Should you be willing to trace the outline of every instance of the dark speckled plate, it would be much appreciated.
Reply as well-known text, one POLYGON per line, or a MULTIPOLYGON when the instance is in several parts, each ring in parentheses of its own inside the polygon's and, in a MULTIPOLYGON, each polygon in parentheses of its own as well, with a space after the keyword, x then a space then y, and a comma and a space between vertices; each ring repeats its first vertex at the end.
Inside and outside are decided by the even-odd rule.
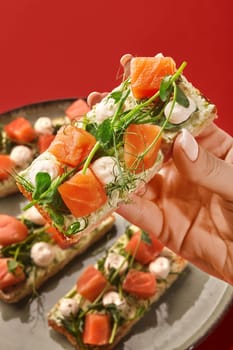
MULTIPOLYGON (((206 336, 222 317, 233 299, 233 288, 226 284, 207 275, 190 265, 177 281, 133 329, 129 335, 117 346, 117 350, 162 350, 191 349, 206 336)), ((102 252, 117 236, 123 232, 126 222, 117 216, 116 226, 107 239, 103 240, 90 249, 87 253, 77 258, 62 271, 46 283, 40 290, 40 298, 31 302, 24 300, 15 305, 6 305, 0 302, 1 313, 0 318, 0 344, 2 349, 9 350, 39 350, 43 349, 56 350, 72 350, 73 348, 63 337, 47 327, 46 315, 55 302, 73 286, 80 271, 85 266, 96 259, 102 252)), ((50 116, 51 118, 63 116, 65 110, 71 102, 70 100, 49 102, 25 107, 15 111, 0 116, 1 121, 6 122, 19 115, 24 115, 33 121, 40 116, 50 116)), ((22 195, 18 194, 4 199, 0 199, 0 212, 15 215, 19 213, 24 201, 22 195)))

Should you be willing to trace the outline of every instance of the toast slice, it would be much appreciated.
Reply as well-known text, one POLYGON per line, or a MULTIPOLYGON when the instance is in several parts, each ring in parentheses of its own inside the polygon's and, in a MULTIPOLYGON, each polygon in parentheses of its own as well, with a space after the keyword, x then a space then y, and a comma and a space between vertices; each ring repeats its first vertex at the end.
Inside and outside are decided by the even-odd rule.
POLYGON ((47 148, 54 138, 59 128, 69 121, 66 117, 53 118, 53 120, 48 117, 41 117, 36 120, 34 124, 24 117, 19 116, 11 121, 0 126, 0 198, 3 198, 11 194, 18 192, 18 189, 14 177, 10 174, 19 172, 27 168, 32 161, 34 159, 47 148))
POLYGON ((105 217, 117 209, 120 203, 129 201, 130 194, 137 191, 144 183, 149 181, 161 167, 164 159, 167 155, 174 139, 181 128, 186 128, 196 137, 216 116, 216 107, 205 98, 183 75, 184 63, 176 70, 173 58, 157 56, 153 58, 134 58, 131 62, 131 75, 92 108, 86 115, 75 121, 70 125, 61 128, 48 150, 42 154, 25 170, 19 174, 16 178, 19 189, 57 230, 63 240, 69 244, 73 244, 79 240, 82 235, 90 231, 105 217))
MULTIPOLYGON (((187 266, 187 261, 177 255, 154 240, 149 243, 150 237, 146 233, 131 225, 124 235, 122 235, 106 253, 104 257, 100 258, 96 263, 94 267, 87 267, 78 279, 75 286, 63 297, 58 301, 50 311, 48 315, 48 324, 56 331, 64 335, 68 340, 77 350, 84 349, 113 349, 120 340, 129 332, 136 322, 144 316, 151 306, 154 303, 168 290, 187 266), (108 326, 111 328, 105 332, 106 323, 99 333, 108 334, 100 339, 96 336, 90 334, 93 325, 89 323, 89 316, 92 315, 107 315, 110 320, 108 326), (91 280, 91 272, 94 268, 99 272, 95 275, 101 274, 107 281, 99 290, 97 281, 93 282, 98 291, 93 300, 91 296, 91 283, 84 289, 83 283, 89 273, 89 280, 91 280), (150 291, 151 285, 145 277, 146 274, 155 281, 155 290, 150 291), (135 276, 129 281, 129 276, 133 270, 135 276), (137 273, 141 276, 137 279, 137 273)), ((92 277, 97 279, 101 277, 92 277)))
MULTIPOLYGON (((60 241, 56 241, 57 238, 47 225, 43 226, 34 225, 32 222, 23 220, 23 222, 27 225, 29 232, 27 236, 23 241, 0 248, 0 261, 7 258, 12 259, 18 263, 23 269, 26 278, 21 282, 0 290, 0 300, 1 300, 7 303, 15 303, 27 296, 33 294, 37 294, 37 290, 51 277, 60 271, 70 262, 76 257, 86 251, 89 247, 102 238, 110 231, 114 224, 115 220, 115 216, 109 216, 99 224, 97 228, 84 237, 75 245, 70 248, 63 249, 63 248, 59 246, 60 241), (40 257, 35 260, 32 256, 32 250, 34 245, 43 242, 48 244, 53 255, 52 260, 44 266, 41 266, 40 257), (16 254, 17 250, 17 258, 15 258, 16 254)), ((5 278, 2 275, 0 278, 5 278)))

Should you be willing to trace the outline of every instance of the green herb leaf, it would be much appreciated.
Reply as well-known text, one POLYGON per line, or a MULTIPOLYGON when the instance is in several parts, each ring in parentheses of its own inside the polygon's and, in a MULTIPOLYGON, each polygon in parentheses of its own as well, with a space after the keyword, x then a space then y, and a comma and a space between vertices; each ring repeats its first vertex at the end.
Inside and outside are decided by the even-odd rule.
POLYGON ((42 194, 50 187, 51 183, 51 178, 49 174, 44 172, 38 172, 35 179, 36 183, 36 186, 32 196, 33 199, 39 199, 42 194))
POLYGON ((135 319, 141 318, 145 313, 147 310, 147 308, 146 307, 142 305, 143 306, 138 307, 136 310, 136 312, 134 318, 135 319))
POLYGON ((54 209, 50 207, 47 207, 47 210, 49 214, 50 215, 52 220, 55 224, 56 226, 61 227, 64 225, 64 216, 60 213, 58 212, 54 209))
POLYGON ((66 233, 64 233, 68 236, 70 236, 76 233, 80 230, 80 222, 75 222, 71 224, 66 231, 66 233))
POLYGON ((112 304, 110 304, 106 306, 106 308, 110 313, 113 320, 113 325, 111 335, 109 339, 109 344, 111 344, 113 343, 116 336, 117 330, 121 322, 122 318, 120 312, 116 307, 116 305, 112 304))
POLYGON ((34 188, 30 182, 28 181, 22 176, 18 174, 16 174, 12 176, 15 178, 15 181, 25 188, 27 192, 33 192, 34 190, 34 188))
POLYGON ((111 119, 109 118, 103 121, 98 128, 96 138, 97 136, 97 139, 103 147, 107 147, 111 146, 112 142, 113 128, 112 129, 111 119))
POLYGON ((165 76, 160 85, 160 87, 159 94, 160 98, 163 102, 167 100, 170 95, 172 91, 172 76, 168 75, 170 76, 165 76))
MULTIPOLYGON (((31 226, 31 227, 27 225, 29 229, 29 233, 26 239, 18 243, 15 243, 1 248, 1 255, 4 257, 8 258, 12 258, 16 261, 17 260, 18 265, 23 266, 25 266, 27 271, 28 272, 34 264, 30 256, 31 248, 36 242, 44 241, 42 242, 51 242, 51 239, 49 235, 45 232, 45 228, 43 226, 39 228, 35 226, 31 226)), ((15 263, 11 263, 9 266, 13 268, 14 271, 15 263)))
POLYGON ((122 93, 124 92, 120 91, 113 91, 109 96, 109 98, 111 98, 115 100, 115 104, 116 103, 120 101, 122 97, 122 93))
POLYGON ((177 91, 176 98, 176 102, 181 105, 187 108, 188 106, 189 108, 189 101, 188 99, 182 90, 178 85, 176 85, 177 91))
POLYGON ((129 227, 127 227, 125 231, 126 237, 127 235, 128 240, 130 240, 134 233, 132 229, 129 227))
POLYGON ((78 221, 75 222, 71 224, 68 228, 65 233, 65 235, 69 236, 75 234, 76 234, 81 231, 82 231, 87 227, 88 221, 86 220, 84 220, 84 224, 82 224, 78 221))
POLYGON ((11 273, 15 274, 16 270, 19 265, 19 264, 16 260, 10 259, 12 260, 8 260, 7 263, 8 271, 11 273))
POLYGON ((87 123, 86 127, 86 131, 87 131, 91 134, 96 137, 98 128, 98 125, 95 123, 87 123))
POLYGON ((152 241, 149 235, 144 231, 142 231, 141 238, 144 242, 151 245, 152 243, 152 241))
POLYGON ((84 318, 80 318, 79 321, 78 325, 78 329, 81 334, 83 334, 84 330, 84 318))
POLYGON ((66 330, 76 338, 77 334, 77 329, 75 323, 75 321, 63 318, 62 317, 61 322, 62 324, 66 330))

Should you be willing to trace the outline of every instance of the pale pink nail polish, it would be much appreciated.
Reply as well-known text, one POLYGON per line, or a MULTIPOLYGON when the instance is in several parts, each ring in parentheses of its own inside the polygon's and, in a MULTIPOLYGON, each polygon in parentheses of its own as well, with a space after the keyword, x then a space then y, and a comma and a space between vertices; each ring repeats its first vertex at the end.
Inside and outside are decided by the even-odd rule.
POLYGON ((180 141, 181 146, 187 157, 193 162, 197 160, 198 156, 199 148, 197 143, 193 136, 185 129, 182 129, 182 131, 180 141))

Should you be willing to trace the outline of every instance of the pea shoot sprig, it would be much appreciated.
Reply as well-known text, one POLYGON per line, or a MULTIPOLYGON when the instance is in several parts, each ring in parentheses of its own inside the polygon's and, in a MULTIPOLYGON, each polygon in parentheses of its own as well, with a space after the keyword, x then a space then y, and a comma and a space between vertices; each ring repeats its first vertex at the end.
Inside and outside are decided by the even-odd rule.
MULTIPOLYGON (((113 146, 120 174, 122 173, 121 167, 119 164, 119 156, 117 146, 117 142, 124 133, 125 129, 132 123, 142 124, 144 123, 156 121, 156 116, 150 118, 150 112, 154 109, 155 105, 154 102, 159 99, 163 102, 169 102, 171 96, 173 93, 173 100, 169 115, 165 120, 158 135, 155 138, 151 144, 145 149, 143 153, 138 156, 139 163, 156 143, 162 134, 168 123, 176 102, 177 102, 186 107, 189 105, 189 101, 175 81, 179 78, 187 64, 186 62, 183 62, 177 70, 172 76, 165 76, 161 83, 160 88, 153 96, 139 103, 132 109, 126 112, 124 110, 124 104, 130 93, 130 79, 125 80, 122 84, 120 90, 111 93, 108 98, 114 98, 117 104, 116 110, 112 118, 105 119, 98 127, 96 132, 97 140, 95 145, 86 160, 84 164, 82 172, 85 174, 87 169, 96 153, 100 147, 108 147, 111 143, 113 146)), ((160 116, 163 113, 165 105, 159 113, 160 116)))
POLYGON ((155 94, 149 98, 141 101, 136 101, 131 95, 130 78, 123 81, 120 87, 112 92, 106 97, 106 101, 111 98, 115 101, 115 110, 113 117, 105 119, 100 125, 93 121, 89 120, 87 115, 85 123, 86 130, 95 136, 97 141, 86 159, 76 168, 71 170, 65 169, 64 173, 52 181, 48 173, 37 173, 35 186, 22 176, 18 174, 13 175, 18 183, 27 190, 26 191, 32 194, 32 201, 25 209, 38 204, 43 206, 48 212, 56 226, 60 231, 69 236, 81 232, 88 225, 88 219, 81 223, 80 220, 74 222, 69 227, 65 227, 65 214, 69 212, 62 199, 57 188, 80 169, 85 174, 93 159, 101 155, 110 155, 115 157, 116 165, 115 177, 114 181, 106 186, 106 191, 110 199, 113 198, 114 191, 118 191, 123 198, 124 194, 134 190, 137 184, 137 180, 143 181, 133 170, 138 168, 140 163, 144 164, 143 160, 158 141, 167 126, 176 102, 186 107, 189 105, 189 101, 176 82, 182 73, 186 65, 184 61, 174 74, 170 76, 165 76, 160 85, 160 89, 155 94), (161 127, 160 131, 154 139, 142 153, 135 155, 135 160, 130 169, 125 169, 123 158, 123 148, 125 131, 130 124, 145 124, 143 123, 155 124, 161 127), (169 115, 165 119, 164 112, 167 103, 172 100, 169 115), (127 109, 127 101, 133 102, 134 106, 127 109))

